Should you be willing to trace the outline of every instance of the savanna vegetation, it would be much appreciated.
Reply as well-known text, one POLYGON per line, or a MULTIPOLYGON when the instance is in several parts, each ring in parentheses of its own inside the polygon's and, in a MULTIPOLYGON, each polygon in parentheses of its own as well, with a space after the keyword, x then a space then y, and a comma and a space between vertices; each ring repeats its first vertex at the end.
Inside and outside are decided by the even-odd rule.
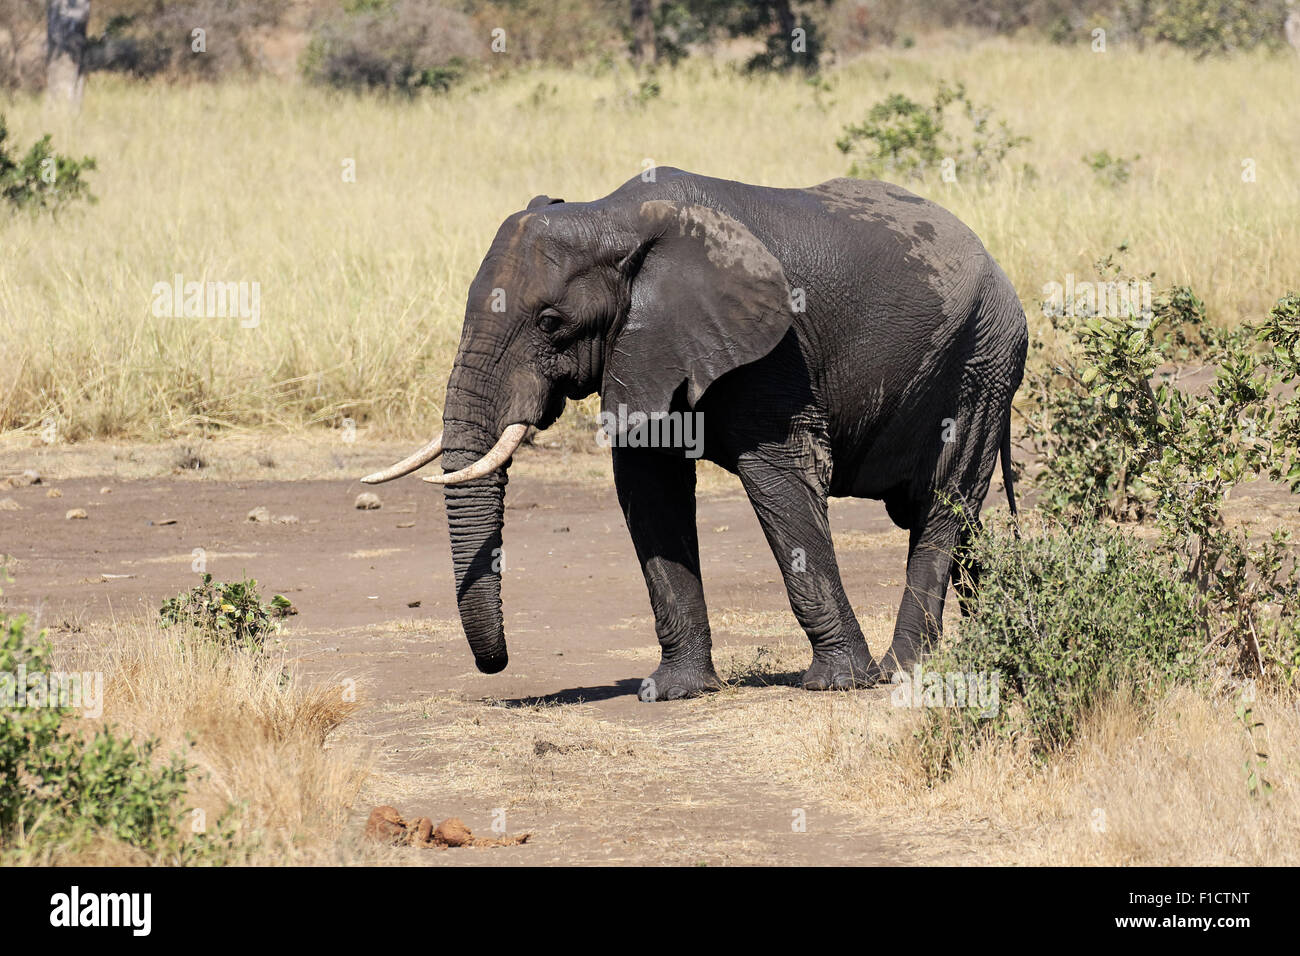
MULTIPOLYGON (((426 438, 438 421, 468 285, 499 222, 536 194, 592 199, 658 164, 784 187, 849 175, 891 178, 951 209, 977 232, 1019 289, 1034 339, 1015 426, 1035 509, 1017 528, 996 522, 976 543, 984 589, 929 666, 937 672, 1000 675, 1000 706, 877 710, 830 698, 751 706, 735 688, 782 667, 731 661, 733 687, 699 713, 725 730, 745 721, 746 761, 773 767, 870 815, 887 805, 936 824, 979 817, 1010 834, 1036 833, 1043 862, 1296 862, 1285 834, 1300 828, 1300 594, 1295 549, 1296 510, 1266 526, 1242 513, 1242 492, 1300 485, 1300 298, 1300 60, 1287 46, 1283 0, 1076 0, 754 3, 694 0, 646 4, 648 20, 584 0, 419 4, 397 0, 153 3, 97 2, 87 56, 92 72, 79 113, 51 110, 38 94, 29 3, 12 5, 0 27, 0 349, 0 441, 11 447, 107 440, 188 442, 253 430, 302 439, 356 428, 360 440, 426 438), (154 307, 175 280, 257 283, 261 318, 254 326, 154 307), (1049 290, 1110 287, 1149 288, 1151 305, 1105 309, 1049 290), (205 51, 193 52, 190 23, 208 23, 205 51)), ((198 862, 313 853, 337 832, 362 772, 320 744, 349 711, 328 690, 301 691, 266 659, 279 603, 211 580, 163 607, 164 629, 105 630, 121 731, 48 709, 25 725, 6 721, 0 760, 17 769, 0 800, 0 852, 27 861, 67 852, 99 859, 198 862), (182 838, 177 813, 204 805, 217 835, 182 838), (278 774, 267 798, 238 802, 255 772, 278 774), (111 816, 79 811, 98 794, 127 795, 111 816), (199 750, 159 762, 198 726, 199 750)), ((557 427, 571 445, 596 451, 591 401, 570 409, 557 427)), ((0 664, 47 654, 19 620, 8 621, 0 664)), ((1004 845, 989 845, 984 858, 1027 861, 1004 845)), ((524 711, 509 719, 551 726, 554 715, 524 711)))

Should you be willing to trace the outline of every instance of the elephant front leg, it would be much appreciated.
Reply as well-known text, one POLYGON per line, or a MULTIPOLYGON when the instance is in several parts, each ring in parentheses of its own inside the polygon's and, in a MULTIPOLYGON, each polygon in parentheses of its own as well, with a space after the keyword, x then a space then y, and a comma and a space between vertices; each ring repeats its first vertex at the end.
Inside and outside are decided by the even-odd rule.
POLYGON ((816 483, 814 470, 795 461, 779 463, 757 458, 741 460, 739 473, 782 572, 791 608, 809 638, 813 652, 813 662, 801 679, 805 690, 838 690, 873 686, 880 678, 880 669, 868 647, 844 589, 834 552, 824 492, 816 483))
POLYGON ((645 577, 661 649, 661 665, 643 681, 637 695, 643 701, 672 700, 696 695, 721 687, 711 656, 711 637, 701 579, 695 511, 695 462, 649 449, 613 448, 613 468, 617 494, 645 577))

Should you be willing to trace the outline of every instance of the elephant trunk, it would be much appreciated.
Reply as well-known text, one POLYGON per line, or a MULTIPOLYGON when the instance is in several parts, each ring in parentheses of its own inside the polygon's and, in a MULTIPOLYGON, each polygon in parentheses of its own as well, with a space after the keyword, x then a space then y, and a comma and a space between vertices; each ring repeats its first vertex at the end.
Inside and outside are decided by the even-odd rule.
MULTIPOLYGON (((459 613, 464 631, 479 670, 484 673, 496 673, 504 669, 508 662, 501 601, 502 535, 506 474, 503 468, 492 474, 463 483, 445 486, 447 512, 459 613)), ((467 466, 480 457, 482 452, 460 450, 447 453, 445 465, 449 470, 467 466)))

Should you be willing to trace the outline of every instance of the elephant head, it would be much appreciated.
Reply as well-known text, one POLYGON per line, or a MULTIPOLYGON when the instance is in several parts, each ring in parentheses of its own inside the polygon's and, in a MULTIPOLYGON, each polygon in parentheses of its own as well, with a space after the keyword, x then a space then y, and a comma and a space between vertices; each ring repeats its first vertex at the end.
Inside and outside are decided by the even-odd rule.
POLYGON ((500 596, 503 502, 509 462, 529 426, 546 429, 561 415, 566 401, 601 392, 603 409, 666 413, 675 399, 693 407, 713 381, 733 368, 762 357, 780 341, 792 323, 790 294, 781 265, 751 231, 731 216, 703 204, 657 196, 637 179, 604 200, 570 204, 541 195, 502 224, 470 287, 461 339, 446 391, 442 434, 404 461, 362 480, 373 483, 401 476, 443 454, 445 473, 424 480, 444 485, 460 618, 479 671, 495 674, 508 664, 500 596))

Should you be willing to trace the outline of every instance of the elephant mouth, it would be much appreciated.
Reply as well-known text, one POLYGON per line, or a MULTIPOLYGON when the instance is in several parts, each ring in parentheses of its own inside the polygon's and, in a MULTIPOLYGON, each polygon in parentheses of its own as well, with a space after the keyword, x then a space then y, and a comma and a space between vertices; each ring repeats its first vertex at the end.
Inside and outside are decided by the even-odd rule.
POLYGON ((540 431, 548 428, 558 420, 565 409, 567 400, 565 392, 557 391, 548 402, 541 415, 535 424, 535 428, 540 431))

